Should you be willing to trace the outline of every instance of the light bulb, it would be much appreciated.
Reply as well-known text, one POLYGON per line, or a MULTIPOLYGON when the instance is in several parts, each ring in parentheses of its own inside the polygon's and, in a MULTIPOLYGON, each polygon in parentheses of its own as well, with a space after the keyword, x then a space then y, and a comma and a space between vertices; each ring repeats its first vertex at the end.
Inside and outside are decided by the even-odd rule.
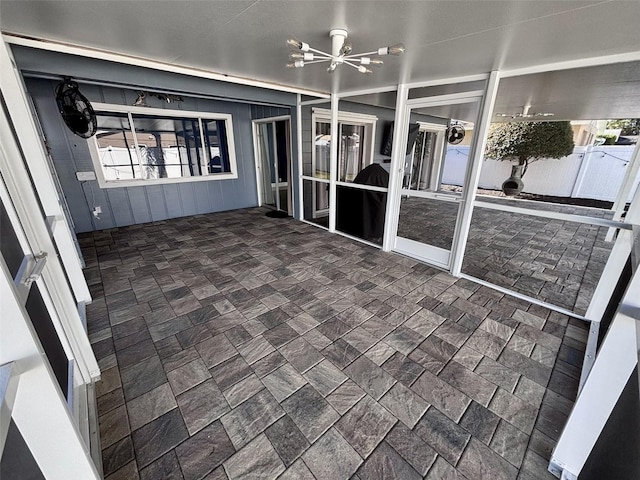
POLYGON ((293 61, 298 60, 311 61, 315 58, 313 54, 311 53, 295 53, 295 52, 289 54, 289 59, 293 61))
POLYGON ((352 45, 349 43, 344 43, 339 52, 339 54, 343 56, 345 55, 349 55, 352 51, 352 45))
POLYGON ((388 47, 388 54, 395 55, 400 55, 404 53, 406 49, 405 48, 404 44, 400 43, 388 47))
POLYGON ((369 75, 369 74, 373 73, 372 70, 369 69, 362 65, 358 67, 358 71, 365 74, 369 75))
POLYGON ((389 55, 387 54, 395 55, 399 55, 405 52, 405 48, 404 44, 400 43, 395 45, 378 49, 377 54, 380 55, 389 55))
POLYGON ((377 67, 381 66, 383 63, 383 61, 377 58, 363 57, 361 57, 360 60, 361 65, 369 65, 377 67))
POLYGON ((287 40, 287 45, 291 46, 291 47, 299 49, 304 52, 308 52, 310 47, 307 43, 300 41, 294 37, 289 37, 287 40))
POLYGON ((290 63, 287 64, 287 68, 300 68, 304 67, 304 61, 302 60, 297 60, 297 61, 290 63))
POLYGON ((300 49, 302 48, 302 42, 298 40, 294 37, 289 37, 286 42, 289 46, 300 49))

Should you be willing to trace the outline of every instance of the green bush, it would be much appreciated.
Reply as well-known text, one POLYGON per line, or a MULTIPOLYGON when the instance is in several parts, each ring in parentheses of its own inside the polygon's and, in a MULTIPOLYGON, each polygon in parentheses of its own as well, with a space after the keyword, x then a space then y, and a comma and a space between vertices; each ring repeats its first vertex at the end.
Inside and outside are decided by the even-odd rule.
POLYGON ((595 138, 599 138, 604 139, 604 145, 615 145, 615 144, 617 140, 617 136, 614 134, 601 134, 603 135, 599 135, 595 138))
POLYGON ((491 126, 487 141, 486 156, 498 160, 516 161, 521 165, 527 165, 531 162, 545 158, 560 158, 570 155, 574 150, 573 131, 569 121, 557 121, 555 122, 528 122, 496 123, 491 126))

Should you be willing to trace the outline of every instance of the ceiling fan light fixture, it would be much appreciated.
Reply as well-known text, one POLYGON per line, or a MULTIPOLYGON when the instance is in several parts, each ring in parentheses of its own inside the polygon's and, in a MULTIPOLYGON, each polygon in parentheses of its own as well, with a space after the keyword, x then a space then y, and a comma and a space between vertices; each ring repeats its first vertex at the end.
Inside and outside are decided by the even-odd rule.
POLYGON ((289 37, 287 44, 292 47, 298 49, 305 53, 291 53, 288 58, 292 61, 286 66, 289 68, 299 68, 303 67, 305 62, 314 63, 330 62, 327 72, 331 73, 335 71, 337 67, 342 64, 346 64, 365 74, 370 74, 373 72, 368 66, 378 67, 385 63, 380 59, 370 55, 402 55, 405 51, 405 46, 401 43, 379 49, 369 52, 354 54, 352 45, 345 42, 349 32, 343 29, 332 29, 329 34, 331 38, 332 44, 331 53, 324 52, 313 48, 308 44, 299 40, 294 37, 289 37))
POLYGON ((541 112, 529 113, 531 105, 524 105, 522 108, 522 112, 518 112, 510 114, 511 113, 496 113, 495 116, 498 117, 515 119, 518 118, 523 118, 546 117, 554 116, 556 114, 549 112, 541 112))
POLYGON ((339 52, 341 56, 345 56, 351 54, 353 49, 351 43, 344 43, 339 52))

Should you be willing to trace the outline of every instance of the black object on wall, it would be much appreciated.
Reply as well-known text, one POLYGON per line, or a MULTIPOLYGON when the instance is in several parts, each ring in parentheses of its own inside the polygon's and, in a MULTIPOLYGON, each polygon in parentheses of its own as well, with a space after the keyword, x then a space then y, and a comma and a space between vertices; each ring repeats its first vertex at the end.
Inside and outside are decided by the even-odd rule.
MULTIPOLYGON (((393 142, 394 122, 390 122, 387 126, 385 130, 385 139, 382 144, 381 153, 382 155, 391 156, 393 142)), ((410 154, 419 132, 419 124, 415 123, 413 124, 409 124, 408 142, 407 145, 406 155, 410 154)))

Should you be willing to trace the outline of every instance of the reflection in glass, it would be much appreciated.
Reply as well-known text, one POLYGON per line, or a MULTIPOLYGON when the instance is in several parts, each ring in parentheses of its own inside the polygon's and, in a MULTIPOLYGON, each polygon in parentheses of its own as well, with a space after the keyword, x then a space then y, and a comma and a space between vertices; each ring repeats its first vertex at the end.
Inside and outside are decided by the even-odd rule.
POLYGON ((364 139, 365 127, 361 125, 357 125, 341 124, 341 142, 339 146, 338 158, 339 160, 338 180, 344 182, 351 182, 364 167, 362 142, 364 139))
POLYGON ((106 180, 179 178, 231 172, 228 148, 226 140, 226 125, 224 120, 203 120, 204 138, 201 138, 200 123, 197 118, 181 118, 147 115, 133 115, 133 127, 129 122, 127 113, 109 113, 97 112, 98 131, 96 137, 98 151, 106 180), (134 148, 137 140, 139 151, 134 148), (205 150, 201 147, 204 139, 205 150))
MULTIPOLYGON (((436 173, 438 161, 436 158, 436 144, 438 132, 423 130, 418 133, 412 157, 408 171, 405 175, 405 183, 404 188, 408 188, 412 190, 424 190, 433 189, 439 182, 436 173), (432 179, 432 171, 435 178, 432 179)), ((444 133, 440 131, 440 136, 444 133)))
POLYGON ((316 125, 315 148, 315 163, 313 177, 329 180, 330 178, 330 169, 331 127, 330 123, 324 122, 317 122, 316 125))
POLYGON ((140 153, 143 178, 148 179, 189 177, 202 175, 201 147, 199 127, 197 119, 181 119, 143 115, 134 115, 133 119, 140 153))
POLYGON ((258 138, 261 178, 261 182, 262 204, 277 207, 275 191, 276 190, 275 177, 275 163, 273 159, 273 123, 262 123, 258 125, 258 138))
POLYGON ((397 236, 445 249, 451 250, 458 213, 458 203, 417 197, 402 197, 401 202, 397 236))
POLYGON ((127 114, 123 113, 113 113, 111 114, 98 114, 96 139, 100 161, 106 180, 132 179, 140 178, 139 164, 132 133, 127 114))
POLYGON ((227 142, 226 125, 225 120, 209 120, 203 119, 202 121, 204 132, 204 137, 206 149, 205 162, 208 166, 208 171, 210 174, 223 173, 227 173, 231 172, 227 142))

